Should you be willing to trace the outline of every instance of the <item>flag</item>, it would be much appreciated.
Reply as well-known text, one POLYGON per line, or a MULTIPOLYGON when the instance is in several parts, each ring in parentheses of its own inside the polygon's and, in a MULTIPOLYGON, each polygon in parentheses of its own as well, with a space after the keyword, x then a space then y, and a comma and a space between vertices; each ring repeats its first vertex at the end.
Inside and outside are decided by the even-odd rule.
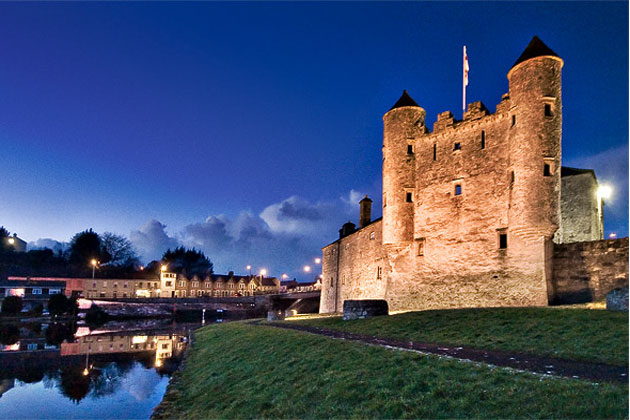
POLYGON ((464 113, 466 110, 466 87, 468 84, 468 77, 469 67, 467 54, 466 50, 466 46, 464 46, 463 49, 463 103, 463 107, 464 113))
POLYGON ((467 54, 466 50, 466 46, 464 46, 463 49, 463 74, 464 86, 468 86, 468 77, 469 67, 467 54))

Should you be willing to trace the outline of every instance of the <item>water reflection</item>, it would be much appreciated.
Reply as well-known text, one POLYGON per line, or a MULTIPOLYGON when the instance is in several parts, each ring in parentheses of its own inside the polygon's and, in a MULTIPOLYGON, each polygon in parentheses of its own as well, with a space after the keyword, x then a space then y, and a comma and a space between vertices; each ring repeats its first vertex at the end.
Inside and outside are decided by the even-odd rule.
POLYGON ((148 418, 152 409, 161 399, 170 375, 177 367, 185 349, 190 331, 200 324, 175 324, 159 320, 139 322, 114 322, 95 327, 66 323, 0 325, 0 418, 148 418))

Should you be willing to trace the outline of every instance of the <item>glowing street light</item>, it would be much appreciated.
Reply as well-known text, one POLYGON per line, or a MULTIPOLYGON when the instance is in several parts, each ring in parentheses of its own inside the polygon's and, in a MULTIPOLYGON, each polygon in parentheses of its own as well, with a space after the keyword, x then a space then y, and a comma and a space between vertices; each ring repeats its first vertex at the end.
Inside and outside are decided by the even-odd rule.
POLYGON ((609 235, 610 240, 611 239, 615 239, 617 236, 617 234, 613 232, 612 231, 609 235))
POLYGON ((267 270, 263 268, 264 269, 260 269, 259 273, 261 277, 265 277, 263 276, 267 275, 267 270))
POLYGON ((603 200, 609 199, 612 195, 612 189, 610 186, 606 185, 600 185, 597 192, 599 200, 600 199, 605 199, 603 200))
POLYGON ((304 269, 304 272, 309 273, 311 271, 311 267, 307 265, 305 265, 303 269, 304 269))
POLYGON ((8 238, 8 242, 10 245, 14 245, 15 243, 15 239, 11 237, 12 238, 8 238))
POLYGON ((167 270, 167 265, 161 265, 160 269, 163 273, 164 272, 167 270))
POLYGON ((321 258, 317 257, 319 258, 315 258, 314 260, 315 264, 321 264, 321 258))
POLYGON ((252 274, 252 267, 251 265, 247 265, 246 268, 249 272, 250 278, 252 274))
POLYGON ((285 280, 289 277, 286 273, 284 274, 282 274, 282 279, 285 280))
POLYGON ((92 267, 92 277, 93 281, 95 277, 95 268, 97 267, 98 263, 99 262, 95 259, 91 259, 90 263, 92 267))

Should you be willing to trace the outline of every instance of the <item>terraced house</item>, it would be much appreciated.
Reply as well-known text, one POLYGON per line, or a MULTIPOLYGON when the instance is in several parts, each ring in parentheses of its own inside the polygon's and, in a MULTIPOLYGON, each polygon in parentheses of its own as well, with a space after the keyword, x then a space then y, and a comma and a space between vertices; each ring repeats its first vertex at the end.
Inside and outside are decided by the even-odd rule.
POLYGON ((214 274, 202 277, 196 275, 189 278, 185 275, 171 272, 162 272, 161 276, 159 297, 201 297, 205 296, 218 297, 241 296, 251 296, 255 294, 276 293, 280 292, 280 282, 277 278, 254 276, 239 276, 230 271, 227 275, 221 274, 214 274))

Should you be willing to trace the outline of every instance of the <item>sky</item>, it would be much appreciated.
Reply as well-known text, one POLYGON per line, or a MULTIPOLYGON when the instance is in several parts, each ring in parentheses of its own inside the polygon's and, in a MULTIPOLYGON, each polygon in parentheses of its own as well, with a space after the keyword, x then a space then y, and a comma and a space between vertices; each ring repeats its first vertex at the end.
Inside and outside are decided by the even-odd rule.
POLYGON ((373 218, 380 217, 382 117, 405 89, 426 111, 429 128, 440 112, 450 110, 461 119, 462 46, 467 45, 470 68, 467 102, 482 101, 492 113, 508 87, 506 73, 535 34, 563 58, 563 165, 595 169, 599 181, 614 188, 605 208, 605 233, 628 236, 628 2, 463 2, 341 2, 288 2, 254 3, 232 2, 16 3, 0 2, 0 224, 29 242, 30 247, 59 245, 86 228, 129 236, 145 262, 160 256, 167 248, 182 245, 203 250, 215 264, 215 271, 245 273, 245 265, 308 281, 302 267, 321 255, 321 247, 335 240, 344 221, 358 222, 358 201, 367 193, 374 201, 373 218))

